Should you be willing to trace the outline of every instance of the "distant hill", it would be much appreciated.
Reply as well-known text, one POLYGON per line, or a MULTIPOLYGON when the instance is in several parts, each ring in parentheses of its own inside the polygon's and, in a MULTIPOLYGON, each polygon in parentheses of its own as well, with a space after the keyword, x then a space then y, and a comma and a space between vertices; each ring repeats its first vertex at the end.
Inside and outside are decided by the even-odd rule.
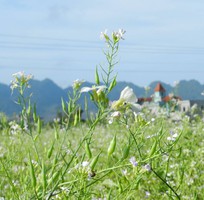
MULTIPOLYGON (((53 119, 56 115, 57 111, 61 111, 61 98, 67 101, 68 99, 68 92, 72 91, 72 86, 63 89, 57 85, 50 79, 46 79, 42 81, 34 80, 31 81, 31 89, 28 91, 32 93, 32 102, 35 102, 37 106, 37 111, 39 115, 48 120, 53 119)), ((166 90, 167 94, 173 92, 184 100, 191 99, 189 100, 204 99, 204 98, 201 94, 204 90, 204 86, 197 81, 193 80, 188 81, 182 80, 176 88, 172 86, 163 82, 161 82, 166 90)), ((10 86, 0 83, 0 112, 4 112, 6 115, 11 116, 15 113, 18 114, 20 110, 18 105, 13 101, 17 100, 17 95, 15 91, 12 95, 11 93, 10 86)), ((150 89, 147 95, 145 89, 134 84, 129 82, 118 82, 116 86, 110 94, 109 97, 112 100, 116 100, 120 97, 120 92, 127 86, 132 87, 137 97, 151 96, 154 92, 154 88, 159 81, 155 81, 149 84, 150 89)), ((84 96, 88 94, 83 94, 81 99, 79 100, 79 104, 84 105, 84 96)), ((89 101, 89 108, 94 111, 94 105, 89 101)), ((93 84, 88 82, 83 84, 83 86, 90 86, 93 84)))

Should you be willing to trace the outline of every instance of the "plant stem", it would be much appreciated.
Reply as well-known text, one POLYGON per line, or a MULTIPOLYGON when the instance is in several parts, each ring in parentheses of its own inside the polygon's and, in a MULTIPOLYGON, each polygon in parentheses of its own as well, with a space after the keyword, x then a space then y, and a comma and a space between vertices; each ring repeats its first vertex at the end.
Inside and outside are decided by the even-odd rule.
POLYGON ((179 200, 180 200, 180 197, 172 187, 160 176, 157 172, 152 169, 150 170, 165 184, 176 196, 179 200))

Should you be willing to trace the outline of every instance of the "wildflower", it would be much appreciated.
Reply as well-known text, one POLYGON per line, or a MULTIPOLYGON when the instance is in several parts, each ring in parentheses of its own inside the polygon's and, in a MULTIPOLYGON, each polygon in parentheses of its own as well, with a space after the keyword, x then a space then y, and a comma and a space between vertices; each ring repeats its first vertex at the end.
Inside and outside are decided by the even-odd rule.
POLYGON ((175 141, 178 136, 178 134, 173 132, 174 131, 170 131, 171 136, 167 137, 167 140, 171 141, 175 141))
POLYGON ((151 134, 153 135, 149 135, 145 138, 150 139, 148 138, 156 137, 158 135, 156 134, 151 134))
POLYGON ((111 115, 109 120, 109 124, 112 124, 114 119, 117 118, 119 118, 121 115, 122 114, 118 111, 114 111, 111 115))
POLYGON ((151 171, 151 167, 150 164, 146 164, 144 167, 144 169, 150 172, 151 171))
POLYGON ((136 161, 136 160, 134 156, 129 159, 130 163, 134 166, 132 167, 136 167, 138 164, 136 161))
POLYGON ((87 161, 83 161, 82 163, 75 164, 77 165, 73 168, 75 169, 80 173, 88 176, 89 179, 89 174, 91 170, 90 165, 91 164, 87 161))
POLYGON ((109 40, 109 38, 107 34, 107 29, 105 29, 105 31, 100 33, 100 38, 102 41, 105 37, 106 40, 109 40))
POLYGON ((72 89, 76 89, 76 90, 80 88, 80 87, 84 81, 82 79, 81 81, 78 79, 76 79, 73 83, 72 87, 74 88, 72 89))
POLYGON ((126 169, 124 170, 122 170, 122 174, 125 176, 127 176, 128 172, 126 169))
POLYGON ((127 105, 128 106, 129 104, 131 108, 135 111, 139 111, 141 110, 141 106, 135 102, 139 101, 138 100, 136 96, 133 91, 133 89, 127 86, 127 87, 124 88, 121 92, 119 100, 116 101, 112 103, 112 107, 114 110, 118 110, 122 108, 127 105))
POLYGON ((10 128, 10 131, 11 135, 15 135, 21 132, 21 127, 13 121, 12 120, 9 124, 10 128))
POLYGON ((87 167, 89 164, 89 162, 87 161, 83 161, 81 165, 83 168, 87 167))
POLYGON ((122 29, 120 29, 116 32, 114 32, 112 33, 113 37, 116 37, 117 39, 118 40, 123 39, 124 41, 123 35, 124 35, 126 31, 122 29))
POLYGON ((149 198, 150 194, 150 192, 146 191, 145 194, 145 198, 149 198))
POLYGON ((80 92, 83 93, 84 92, 88 92, 96 90, 98 94, 99 92, 100 94, 100 92, 105 90, 106 88, 106 86, 102 85, 103 86, 99 86, 85 87, 81 88, 80 92))
POLYGON ((11 85, 10 87, 12 91, 17 88, 21 88, 22 87, 27 88, 25 87, 30 88, 30 86, 28 82, 33 78, 33 75, 29 74, 30 75, 25 75, 25 73, 23 72, 18 72, 16 73, 15 73, 12 75, 14 79, 14 80, 11 81, 11 85))
POLYGON ((109 101, 108 98, 107 99, 106 95, 104 91, 106 90, 106 86, 102 85, 103 86, 97 86, 87 87, 83 87, 80 92, 82 93, 84 92, 88 92, 92 91, 92 94, 90 94, 91 100, 96 102, 105 103, 107 106, 109 101))

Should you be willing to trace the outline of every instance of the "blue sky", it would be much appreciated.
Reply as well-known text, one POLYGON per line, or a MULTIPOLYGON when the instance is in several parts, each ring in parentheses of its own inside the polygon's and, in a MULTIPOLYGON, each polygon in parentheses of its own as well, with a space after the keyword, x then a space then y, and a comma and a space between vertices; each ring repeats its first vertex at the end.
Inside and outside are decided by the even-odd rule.
POLYGON ((132 82, 141 86, 145 86, 156 80, 160 80, 172 85, 174 81, 195 79, 204 84, 204 36, 204 1, 202 0, 132 0, 98 0, 94 1, 64 0, 0 0, 0 82, 9 84, 12 74, 19 71, 23 71, 28 74, 33 74, 35 79, 42 80, 46 78, 50 78, 60 86, 65 87, 72 84, 75 79, 81 79, 89 81, 94 81, 94 72, 96 65, 104 64, 105 59, 102 51, 106 44, 99 37, 101 31, 108 29, 109 33, 120 28, 126 29, 125 40, 121 44, 118 57, 119 63, 115 68, 115 72, 118 73, 118 80, 132 82))

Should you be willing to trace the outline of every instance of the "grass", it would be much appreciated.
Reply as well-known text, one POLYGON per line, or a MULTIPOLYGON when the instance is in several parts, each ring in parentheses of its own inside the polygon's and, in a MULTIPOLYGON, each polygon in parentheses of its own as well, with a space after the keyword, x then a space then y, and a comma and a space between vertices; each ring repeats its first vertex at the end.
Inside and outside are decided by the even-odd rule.
POLYGON ((183 122, 175 123, 159 118, 154 121, 148 121, 144 124, 139 123, 135 123, 131 130, 137 141, 142 158, 141 159, 133 139, 130 139, 130 135, 127 127, 118 123, 112 124, 101 124, 94 129, 92 139, 89 147, 92 154, 92 158, 88 157, 84 143, 75 156, 75 150, 79 147, 81 140, 89 130, 88 124, 80 124, 67 130, 62 127, 58 130, 59 137, 56 138, 55 130, 50 127, 44 127, 41 134, 33 133, 38 136, 35 140, 39 155, 37 155, 34 147, 32 138, 28 135, 18 132, 10 135, 10 131, 1 130, 0 137, 1 142, 0 183, 0 196, 10 199, 39 199, 47 197, 58 182, 57 186, 52 193, 50 198, 59 199, 97 199, 101 198, 112 199, 178 199, 168 185, 175 191, 181 199, 202 199, 202 195, 204 191, 203 182, 204 174, 203 160, 204 148, 203 136, 204 132, 204 126, 202 122, 183 122), (112 139, 115 134, 117 139, 116 148, 111 156, 107 156, 107 150, 112 139), (101 153, 93 170, 89 170, 87 166, 83 165, 86 160, 89 164, 98 153, 101 153), (170 141, 166 139, 170 136, 170 131, 177 132, 179 135, 176 141, 170 141), (33 186, 30 170, 31 163, 32 163, 37 185, 33 186), (149 157, 150 152, 154 143, 160 137, 162 137, 157 145, 155 152, 149 157), (137 167, 132 166, 129 159, 134 156, 138 162, 137 167), (123 159, 123 152, 130 142, 130 147, 125 159, 123 159), (151 163, 152 171, 145 170, 144 164, 151 163), (66 169, 71 159, 73 160, 67 170, 66 169), (29 160, 29 152, 32 161, 30 164, 29 160), (44 163, 44 173, 42 169, 42 163, 44 163))

